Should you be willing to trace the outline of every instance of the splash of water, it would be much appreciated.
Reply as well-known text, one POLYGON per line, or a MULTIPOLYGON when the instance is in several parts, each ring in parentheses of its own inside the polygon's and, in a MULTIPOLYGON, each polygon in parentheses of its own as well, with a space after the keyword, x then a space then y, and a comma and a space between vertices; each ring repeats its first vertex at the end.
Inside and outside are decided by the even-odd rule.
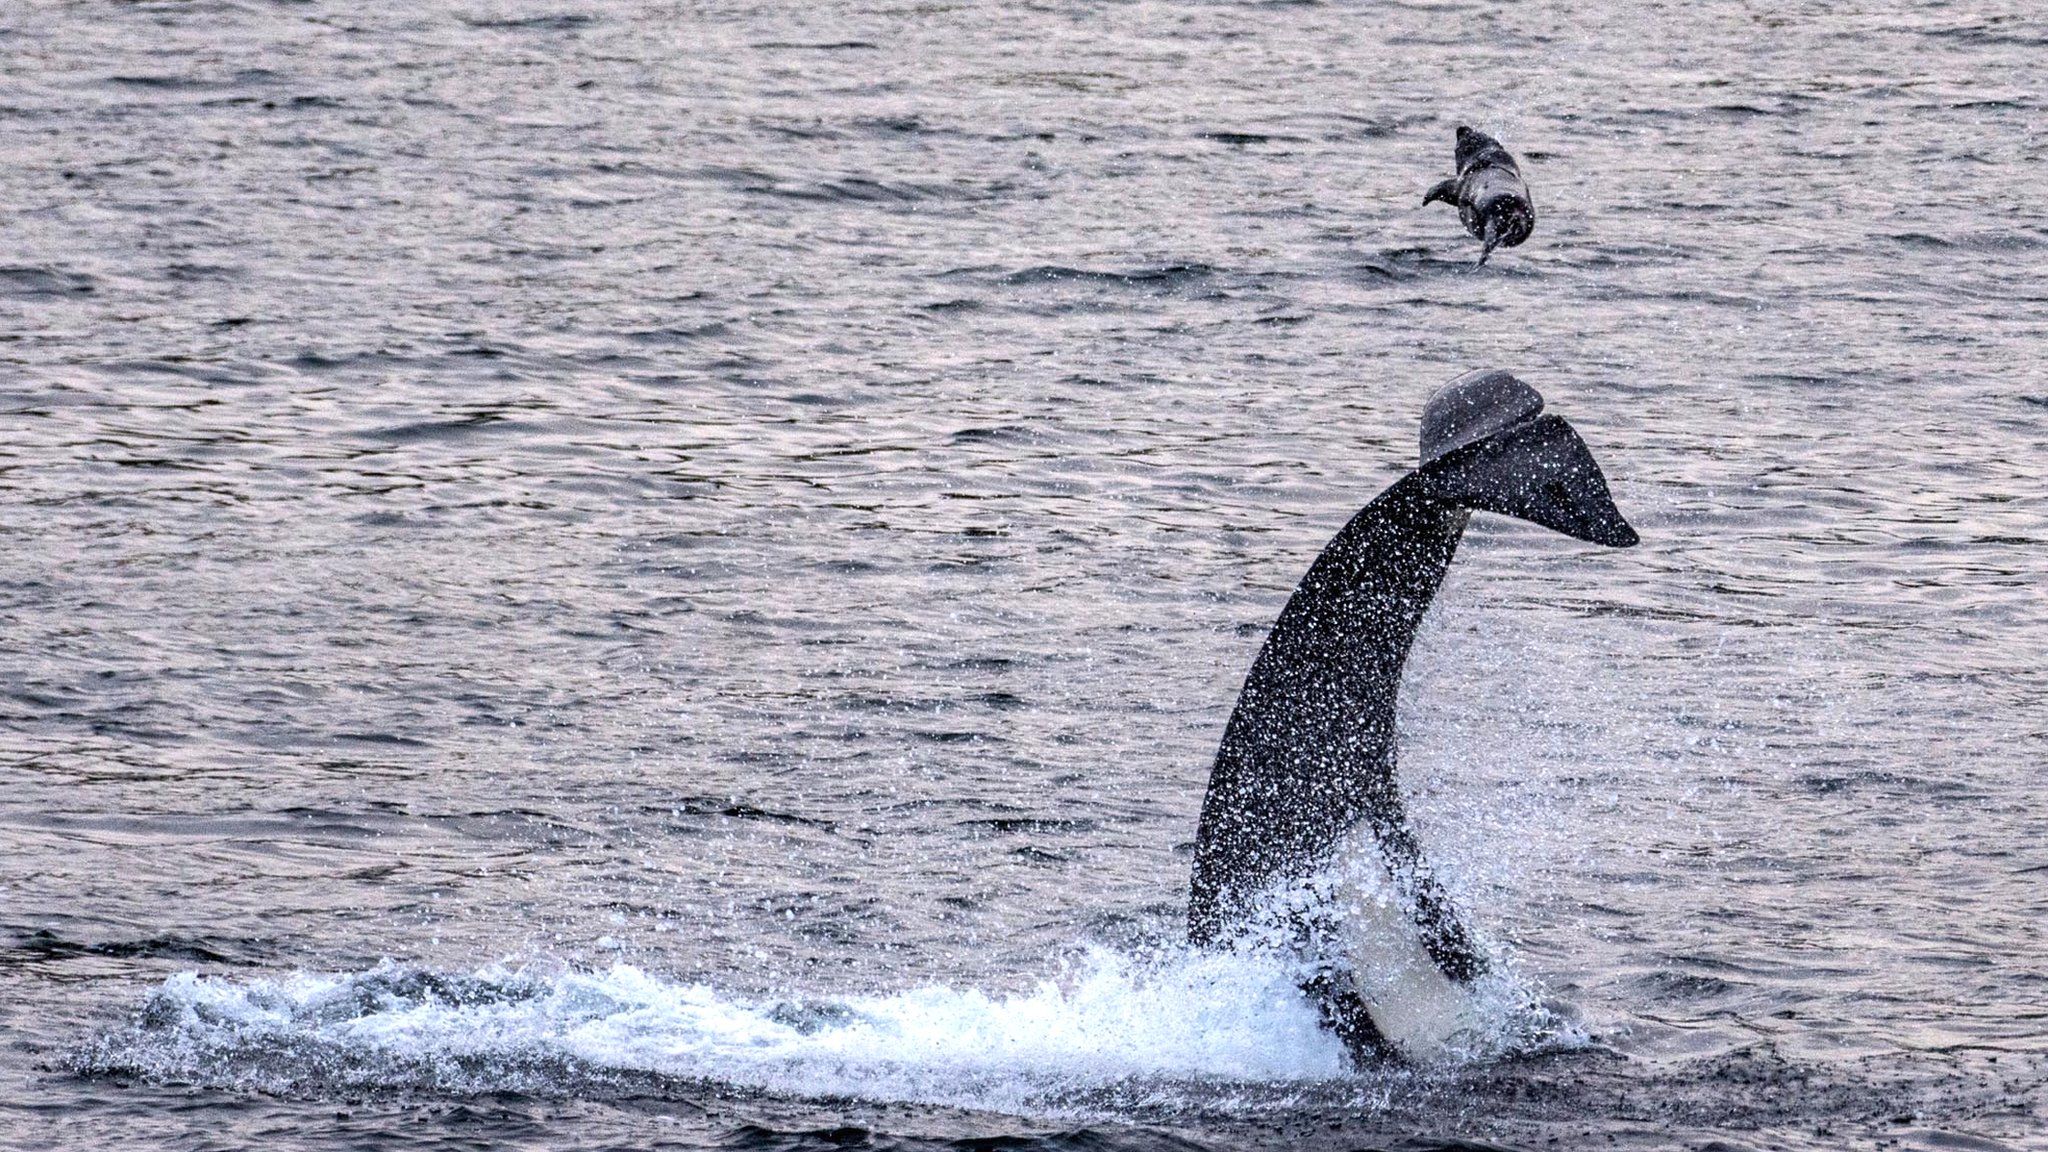
POLYGON ((671 982, 631 965, 578 973, 498 966, 452 974, 387 962, 359 973, 235 980, 184 973, 154 990, 128 1028, 97 1042, 80 1060, 80 1070, 298 1094, 371 1089, 577 1093, 622 1078, 711 1082, 792 1097, 852 1097, 1040 1113, 1063 1111, 1091 1099, 1168 1104, 1193 1096, 1275 1096, 1355 1075, 1339 1042, 1320 1028, 1288 965, 1270 954, 1167 951, 1136 955, 1091 946, 1058 976, 1011 993, 933 984, 893 993, 809 999, 757 999, 733 995, 707 984, 671 982))

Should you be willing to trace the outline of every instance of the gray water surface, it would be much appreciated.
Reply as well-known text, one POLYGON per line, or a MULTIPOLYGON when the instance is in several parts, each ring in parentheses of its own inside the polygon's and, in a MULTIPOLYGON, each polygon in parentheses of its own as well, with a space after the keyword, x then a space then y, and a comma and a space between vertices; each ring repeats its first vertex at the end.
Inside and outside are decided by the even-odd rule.
POLYGON ((22 1147, 1422 1148, 1468 1138, 1519 1147, 2040 1148, 2048 1127, 2048 611, 2047 27, 2032 4, 1300 4, 54 3, 0 10, 0 1143, 22 1147), (1620 553, 1480 516, 1416 649, 1403 701, 1403 776, 1430 852, 1479 931, 1564 1022, 1514 1054, 1429 1071, 1352 1070, 1274 974, 1179 951, 1190 842, 1209 763, 1243 673, 1291 586, 1332 532, 1407 466, 1429 391, 1480 365, 1515 370, 1584 432, 1645 543, 1620 553), (1491 130, 1520 155, 1541 215, 1534 238, 1472 272, 1477 245, 1421 193, 1446 174, 1455 124, 1491 130))

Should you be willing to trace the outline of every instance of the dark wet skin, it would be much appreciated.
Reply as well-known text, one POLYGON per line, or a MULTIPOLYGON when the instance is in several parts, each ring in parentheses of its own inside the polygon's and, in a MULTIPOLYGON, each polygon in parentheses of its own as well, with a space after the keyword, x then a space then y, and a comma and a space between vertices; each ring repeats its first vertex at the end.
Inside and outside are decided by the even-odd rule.
MULTIPOLYGON (((1224 945, 1262 921, 1263 903, 1277 885, 1311 876, 1325 865, 1342 836, 1362 823, 1370 829, 1434 964, 1453 981, 1468 982, 1485 972, 1486 961, 1425 861, 1407 819, 1396 772, 1395 714, 1401 674, 1418 626, 1440 587, 1473 508, 1517 516, 1591 542, 1626 548, 1638 539, 1614 507, 1601 473, 1578 435, 1558 416, 1537 416, 1541 399, 1504 373, 1463 377, 1464 393, 1505 409, 1510 426, 1491 432, 1486 413, 1455 405, 1457 383, 1431 403, 1441 427, 1474 420, 1487 435, 1461 441, 1402 478, 1353 517, 1316 559, 1283 610, 1248 675, 1214 763, 1199 825, 1188 915, 1189 939, 1196 946, 1224 945)), ((1319 926, 1312 911, 1292 916, 1290 926, 1313 974, 1303 983, 1330 1028, 1362 1059, 1388 1053, 1344 976, 1341 957, 1318 955, 1319 926)))
POLYGON ((1424 205, 1439 201, 1457 205, 1463 227, 1484 245, 1478 264, 1483 266, 1496 246, 1515 247, 1527 240, 1536 224, 1533 202, 1514 158, 1495 138, 1462 125, 1457 130, 1455 159, 1458 175, 1435 184, 1425 196, 1424 205))

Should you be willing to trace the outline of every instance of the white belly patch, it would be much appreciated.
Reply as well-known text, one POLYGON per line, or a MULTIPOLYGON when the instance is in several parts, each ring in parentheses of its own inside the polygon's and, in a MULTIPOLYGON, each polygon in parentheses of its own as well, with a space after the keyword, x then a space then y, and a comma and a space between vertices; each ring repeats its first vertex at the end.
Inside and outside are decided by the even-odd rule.
POLYGON ((1447 978, 1430 956, 1369 828, 1352 829, 1339 843, 1318 892, 1325 903, 1321 910, 1328 934, 1323 942, 1329 960, 1338 964, 1342 979, 1350 980, 1381 1035, 1407 1059, 1419 1063, 1443 1062, 1474 1046, 1484 1022, 1474 988, 1447 978))

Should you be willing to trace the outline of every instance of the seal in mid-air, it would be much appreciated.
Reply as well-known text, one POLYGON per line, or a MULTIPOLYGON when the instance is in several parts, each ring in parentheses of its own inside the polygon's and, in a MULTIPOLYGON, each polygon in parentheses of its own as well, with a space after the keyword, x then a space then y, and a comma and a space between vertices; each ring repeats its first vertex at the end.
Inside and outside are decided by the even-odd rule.
POLYGON ((1495 246, 1518 246, 1532 233, 1536 217, 1533 204, 1514 157, 1494 138, 1464 125, 1456 128, 1455 161, 1458 175, 1435 184, 1425 195, 1424 206, 1440 200, 1457 206, 1465 230, 1485 244, 1477 266, 1483 266, 1495 246))
POLYGON ((1449 1054, 1476 1020, 1473 986, 1487 963, 1425 863, 1406 819, 1396 774, 1395 709, 1402 668, 1419 624, 1446 573, 1472 509, 1515 516, 1592 543, 1627 548, 1639 540, 1613 503, 1605 480, 1586 445, 1562 417, 1543 414, 1540 394, 1503 370, 1461 375, 1430 398, 1422 418, 1419 465, 1354 516, 1321 553, 1288 601, 1246 678, 1212 769, 1198 830, 1188 920, 1190 942, 1199 947, 1225 946, 1245 937, 1276 939, 1305 963, 1304 988, 1356 1058, 1393 1056, 1426 1062, 1449 1054))

